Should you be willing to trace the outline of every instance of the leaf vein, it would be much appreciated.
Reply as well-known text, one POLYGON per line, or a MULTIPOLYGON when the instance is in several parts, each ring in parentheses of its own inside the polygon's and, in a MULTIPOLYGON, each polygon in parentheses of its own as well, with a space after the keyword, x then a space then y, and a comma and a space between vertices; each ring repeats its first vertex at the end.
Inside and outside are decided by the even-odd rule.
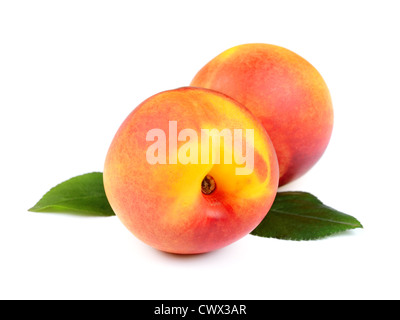
POLYGON ((323 221, 329 222, 346 225, 353 226, 358 226, 358 225, 353 223, 335 220, 319 217, 304 215, 297 214, 274 209, 271 209, 272 212, 277 212, 275 213, 282 214, 296 216, 307 219, 323 221))

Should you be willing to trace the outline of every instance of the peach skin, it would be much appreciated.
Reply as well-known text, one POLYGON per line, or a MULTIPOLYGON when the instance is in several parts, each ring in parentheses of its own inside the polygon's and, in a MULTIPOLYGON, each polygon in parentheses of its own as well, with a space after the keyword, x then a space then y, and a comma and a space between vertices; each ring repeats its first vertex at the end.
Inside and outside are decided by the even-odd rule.
POLYGON ((212 251, 228 245, 248 234, 260 223, 268 212, 276 196, 279 177, 279 169, 275 151, 267 133, 261 124, 245 107, 226 95, 206 89, 185 87, 156 94, 139 105, 125 120, 114 137, 106 158, 104 173, 104 184, 108 200, 119 219, 135 236, 156 249, 177 254, 194 254, 212 251))
POLYGON ((233 98, 248 108, 261 122, 267 131, 274 145, 278 157, 280 172, 280 187, 303 175, 318 161, 326 149, 330 139, 333 126, 333 109, 330 94, 326 84, 317 70, 308 62, 294 52, 278 46, 266 44, 246 44, 231 48, 210 61, 200 70, 191 82, 191 86, 207 88, 221 92, 233 98))

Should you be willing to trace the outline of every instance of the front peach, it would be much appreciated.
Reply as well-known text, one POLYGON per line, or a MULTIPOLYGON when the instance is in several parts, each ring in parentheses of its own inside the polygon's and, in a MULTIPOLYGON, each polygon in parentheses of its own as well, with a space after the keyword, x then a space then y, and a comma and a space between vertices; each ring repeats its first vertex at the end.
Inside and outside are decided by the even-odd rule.
POLYGON ((119 218, 132 233, 147 244, 162 251, 181 254, 191 254, 207 252, 226 246, 251 232, 263 219, 272 205, 278 187, 279 171, 275 151, 264 128, 243 106, 225 95, 207 89, 181 88, 160 93, 146 100, 131 113, 119 129, 110 147, 106 160, 104 172, 105 190, 110 203, 119 218), (244 157, 249 150, 253 152, 253 159, 244 157), (239 132, 243 139, 238 141, 239 132), (214 140, 215 134, 221 138, 214 140))

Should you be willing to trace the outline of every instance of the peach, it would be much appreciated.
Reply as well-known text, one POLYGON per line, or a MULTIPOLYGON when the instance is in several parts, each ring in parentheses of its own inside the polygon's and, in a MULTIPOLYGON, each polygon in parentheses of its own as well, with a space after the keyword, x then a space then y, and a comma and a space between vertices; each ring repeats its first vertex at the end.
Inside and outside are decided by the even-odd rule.
POLYGON ((330 139, 333 126, 333 110, 330 94, 326 84, 317 70, 307 61, 295 53, 282 47, 265 44, 246 44, 231 48, 214 58, 201 69, 191 82, 191 86, 212 89, 226 94, 244 105, 260 120, 267 131, 274 145, 278 157, 280 173, 280 186, 286 184, 303 175, 318 161, 326 149, 330 139))
POLYGON ((208 252, 226 246, 248 234, 263 220, 273 203, 278 187, 279 169, 275 151, 267 133, 261 124, 246 108, 226 95, 205 89, 187 87, 158 93, 140 104, 125 120, 114 137, 106 158, 104 173, 104 184, 108 200, 119 219, 135 236, 150 246, 163 251, 180 254, 194 254, 208 252))

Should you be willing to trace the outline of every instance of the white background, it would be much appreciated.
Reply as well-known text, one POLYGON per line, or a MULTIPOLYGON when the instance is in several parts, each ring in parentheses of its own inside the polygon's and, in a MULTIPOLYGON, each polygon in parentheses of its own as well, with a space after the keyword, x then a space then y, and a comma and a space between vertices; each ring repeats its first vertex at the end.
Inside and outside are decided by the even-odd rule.
POLYGON ((400 58, 398 1, 170 1, 0 1, 0 135, 1 139, 0 212, 0 298, 5 299, 399 299, 400 275, 399 238, 400 212, 398 203, 399 159, 400 58), (283 46, 303 56, 319 70, 330 88, 335 110, 335 126, 330 145, 320 162, 305 176, 284 189, 312 192, 328 205, 357 217, 365 225, 363 229, 312 242, 293 242, 249 236, 221 250, 199 256, 177 256, 159 252, 140 242, 126 230, 117 218, 87 218, 27 212, 51 187, 76 175, 102 170, 107 149, 118 127, 135 106, 154 93, 188 85, 197 71, 213 57, 232 46, 251 42, 263 42, 283 46))

